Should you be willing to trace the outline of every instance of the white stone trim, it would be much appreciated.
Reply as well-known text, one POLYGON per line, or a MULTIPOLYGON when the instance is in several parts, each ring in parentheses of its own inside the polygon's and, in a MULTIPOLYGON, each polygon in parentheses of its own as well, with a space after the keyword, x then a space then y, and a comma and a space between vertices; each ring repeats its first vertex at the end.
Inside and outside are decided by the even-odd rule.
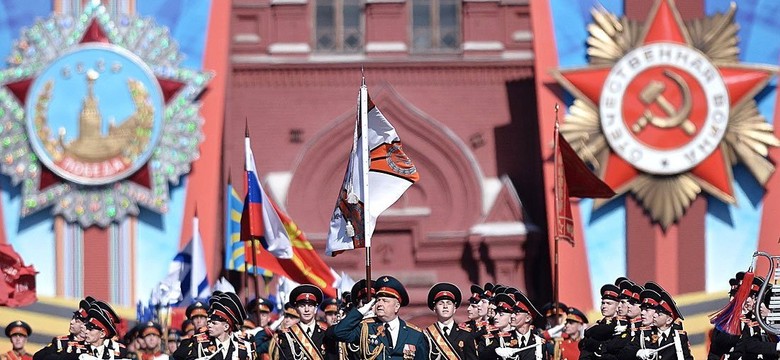
POLYGON ((293 53, 297 54, 308 53, 311 51, 309 44, 305 43, 273 43, 268 48, 269 53, 274 54, 278 54, 280 53, 285 54, 289 54, 293 53))
POLYGON ((529 30, 519 30, 512 33, 512 40, 516 42, 525 42, 532 41, 534 38, 533 32, 529 30))
POLYGON ((468 41, 463 43, 463 51, 499 51, 504 50, 504 44, 498 41, 468 41))
POLYGON ((383 217, 391 217, 414 216, 429 216, 432 212, 431 208, 425 207, 408 207, 406 208, 402 208, 396 209, 392 208, 385 210, 382 214, 383 217))
POLYGON ((402 42, 368 42, 365 46, 366 52, 407 52, 408 50, 406 43, 402 42))
POLYGON ((500 179, 493 177, 484 178, 482 184, 482 215, 485 216, 493 207, 502 188, 502 183, 500 179))
POLYGON ((294 5, 307 4, 309 0, 271 0, 271 5, 294 5))
POLYGON ((511 236, 526 235, 528 231, 527 227, 521 222, 494 222, 492 223, 485 223, 472 226, 470 230, 472 235, 491 236, 511 236))
POLYGON ((244 33, 240 34, 236 34, 233 38, 233 42, 243 44, 250 43, 259 43, 260 41, 260 36, 256 34, 248 33, 244 33))
POLYGON ((504 51, 501 55, 502 59, 511 60, 533 60, 535 57, 534 52, 530 50, 516 50, 514 51, 504 51))

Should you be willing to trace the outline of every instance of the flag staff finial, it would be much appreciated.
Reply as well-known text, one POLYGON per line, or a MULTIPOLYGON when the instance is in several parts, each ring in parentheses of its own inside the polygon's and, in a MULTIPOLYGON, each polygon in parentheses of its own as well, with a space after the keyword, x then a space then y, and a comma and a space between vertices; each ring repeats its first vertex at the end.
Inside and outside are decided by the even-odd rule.
POLYGON ((198 217, 198 213, 197 202, 195 202, 194 211, 194 217, 198 218, 196 217, 198 217))
POLYGON ((245 137, 248 138, 249 136, 249 134, 248 119, 249 118, 245 117, 245 137))
POLYGON ((361 86, 365 86, 366 85, 365 78, 365 74, 364 65, 361 65, 361 77, 362 79, 361 86))
POLYGON ((555 116, 555 128, 558 129, 559 127, 559 119, 558 115, 559 111, 559 104, 557 103, 556 102, 554 106, 555 116))

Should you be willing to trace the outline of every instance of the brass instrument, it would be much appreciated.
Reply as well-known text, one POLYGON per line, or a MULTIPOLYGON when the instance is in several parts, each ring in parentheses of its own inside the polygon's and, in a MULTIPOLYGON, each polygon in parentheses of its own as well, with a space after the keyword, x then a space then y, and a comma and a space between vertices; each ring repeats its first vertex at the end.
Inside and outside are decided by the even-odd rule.
MULTIPOLYGON (((759 325, 766 331, 775 335, 780 335, 780 286, 771 286, 771 290, 770 301, 768 307, 770 312, 766 319, 759 315, 757 318, 759 325)), ((752 255, 754 265, 758 257, 765 257, 769 262, 769 270, 765 277, 765 280, 760 289, 757 298, 756 313, 759 313, 760 302, 764 297, 771 281, 772 285, 776 285, 780 277, 780 256, 774 256, 765 252, 757 251, 752 255)))

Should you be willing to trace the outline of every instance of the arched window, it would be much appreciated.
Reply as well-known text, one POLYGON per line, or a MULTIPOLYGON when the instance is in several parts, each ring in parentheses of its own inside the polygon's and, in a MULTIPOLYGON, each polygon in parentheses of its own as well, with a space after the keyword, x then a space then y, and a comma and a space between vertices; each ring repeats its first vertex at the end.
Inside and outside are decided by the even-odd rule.
POLYGON ((362 51, 363 47, 363 34, 362 30, 363 18, 363 10, 361 0, 316 0, 315 11, 315 46, 317 51, 324 52, 351 53, 362 51))
POLYGON ((461 15, 460 0, 412 0, 412 47, 415 52, 434 52, 442 50, 459 50, 461 41, 460 29, 461 15))

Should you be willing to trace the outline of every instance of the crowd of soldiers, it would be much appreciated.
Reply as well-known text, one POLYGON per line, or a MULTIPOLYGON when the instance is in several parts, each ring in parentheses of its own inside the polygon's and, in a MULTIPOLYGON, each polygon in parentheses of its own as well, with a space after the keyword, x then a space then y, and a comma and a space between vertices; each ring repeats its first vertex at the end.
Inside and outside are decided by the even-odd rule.
MULTIPOLYGON (((196 301, 186 309, 186 319, 179 330, 164 331, 156 322, 139 323, 118 341, 116 326, 121 319, 106 302, 88 297, 80 302, 70 321, 69 334, 53 338, 50 344, 31 356, 24 351, 24 345, 32 330, 24 321, 13 321, 4 332, 12 341, 13 349, 0 357, 4 359, 47 360, 62 359, 223 360, 266 359, 281 360, 349 359, 354 360, 396 359, 437 360, 441 359, 584 360, 691 360, 690 345, 682 324, 683 317, 669 293, 656 283, 650 282, 640 285, 624 277, 601 287, 601 319, 590 325, 584 312, 561 303, 547 304, 538 310, 524 293, 512 287, 489 283, 470 287, 466 322, 455 323, 455 314, 464 299, 459 288, 452 283, 437 283, 428 292, 427 303, 437 320, 423 329, 399 318, 399 309, 409 304, 409 296, 403 284, 392 276, 383 276, 372 282, 369 292, 364 279, 357 282, 350 292, 344 293, 341 301, 324 299, 322 290, 312 285, 300 285, 293 290, 281 316, 272 322, 272 303, 260 297, 244 306, 235 292, 215 292, 207 303, 196 301)), ((757 277, 750 283, 749 297, 740 305, 742 326, 741 334, 735 335, 716 329, 712 333, 709 359, 776 359, 780 345, 758 325, 756 316, 766 316, 766 299, 755 299, 763 280, 757 277)), ((745 275, 739 272, 731 281, 731 297, 741 287, 745 275)))

